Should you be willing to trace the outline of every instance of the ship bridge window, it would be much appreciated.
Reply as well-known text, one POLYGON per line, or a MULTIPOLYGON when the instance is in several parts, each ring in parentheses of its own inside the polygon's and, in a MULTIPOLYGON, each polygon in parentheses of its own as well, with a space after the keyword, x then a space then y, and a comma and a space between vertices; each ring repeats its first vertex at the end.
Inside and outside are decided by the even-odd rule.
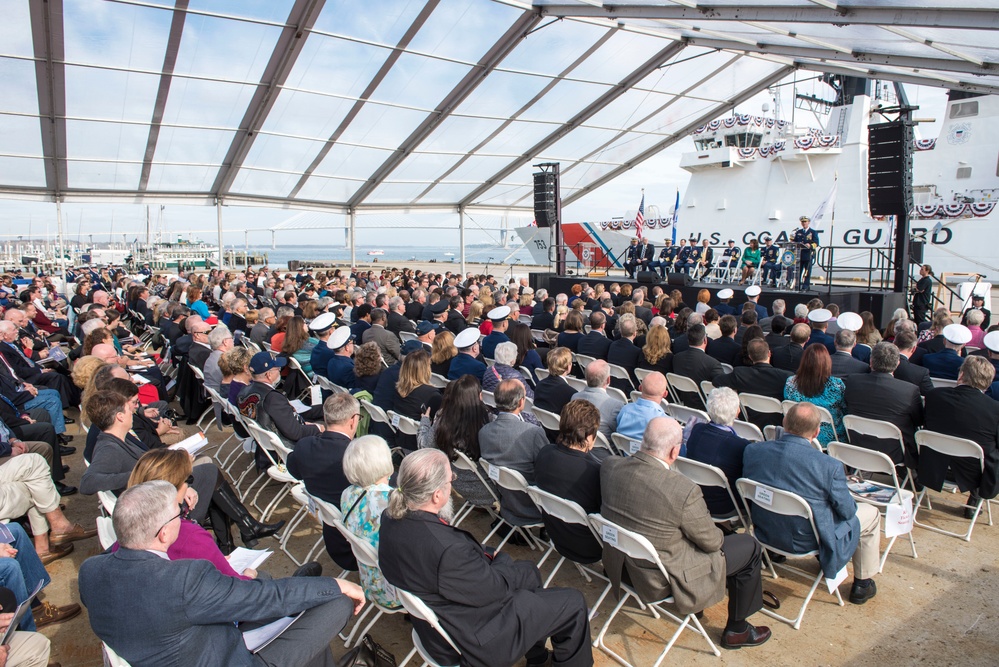
POLYGON ((730 147, 747 148, 755 148, 761 146, 763 135, 759 133, 738 133, 725 136, 725 145, 730 147))
POLYGON ((979 104, 977 100, 956 103, 951 107, 950 118, 953 119, 977 116, 979 111, 979 104))
POLYGON ((695 140, 695 145, 698 151, 705 151, 722 147, 722 145, 716 138, 705 139, 695 140))

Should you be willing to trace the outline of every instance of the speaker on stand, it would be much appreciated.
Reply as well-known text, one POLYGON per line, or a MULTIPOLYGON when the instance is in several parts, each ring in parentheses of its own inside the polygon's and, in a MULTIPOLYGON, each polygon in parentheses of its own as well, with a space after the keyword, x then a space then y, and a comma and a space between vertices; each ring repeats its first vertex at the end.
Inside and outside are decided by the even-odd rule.
POLYGON ((541 170, 533 174, 534 186, 534 211, 536 223, 539 229, 548 227, 551 231, 549 250, 549 260, 554 262, 554 268, 557 275, 566 275, 566 251, 561 226, 560 167, 559 163, 542 163, 533 166, 541 170))

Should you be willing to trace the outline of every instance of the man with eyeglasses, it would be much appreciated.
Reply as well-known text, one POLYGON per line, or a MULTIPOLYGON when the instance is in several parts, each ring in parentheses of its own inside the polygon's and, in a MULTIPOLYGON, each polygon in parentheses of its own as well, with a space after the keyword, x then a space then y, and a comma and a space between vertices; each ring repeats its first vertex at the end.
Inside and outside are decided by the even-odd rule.
POLYGON ((317 435, 324 430, 324 426, 314 423, 323 420, 323 409, 321 405, 313 406, 302 413, 298 413, 284 394, 274 388, 281 379, 281 370, 287 363, 287 359, 283 357, 272 358, 269 352, 259 352, 252 357, 250 362, 251 382, 241 390, 237 398, 237 403, 241 414, 258 422, 262 428, 275 432, 289 448, 295 447, 295 443, 308 436, 317 435))
MULTIPOLYGON (((360 420, 360 403, 348 393, 338 392, 328 397, 322 406, 325 426, 325 432, 305 437, 297 442, 287 460, 288 472, 302 481, 311 495, 339 506, 342 492, 351 485, 343 470, 343 457, 348 445, 354 437, 360 420)), ((335 527, 324 525, 323 535, 326 548, 332 559, 344 569, 356 570, 356 563, 350 545, 335 527)))
POLYGON ((329 645, 339 630, 365 605, 363 592, 357 584, 328 577, 296 577, 245 581, 224 576, 208 560, 190 559, 170 561, 166 551, 177 540, 180 525, 175 486, 159 479, 134 486, 119 496, 112 519, 120 547, 116 552, 93 557, 81 565, 79 579, 81 598, 89 613, 90 624, 95 634, 130 664, 158 664, 177 661, 193 667, 224 664, 237 665, 293 665, 307 667, 334 664, 329 645), (301 614, 293 624, 253 656, 244 643, 242 632, 279 618, 301 614))
POLYGON ((543 588, 538 568, 529 561, 515 561, 506 553, 484 548, 471 534, 450 525, 455 514, 451 488, 455 476, 447 456, 438 449, 422 449, 406 456, 398 473, 398 488, 393 490, 380 528, 379 563, 387 582, 422 599, 436 614, 461 653, 460 659, 444 638, 419 619, 412 622, 424 646, 438 664, 512 665, 526 658, 528 666, 552 664, 568 667, 590 667, 593 663, 586 603, 581 593, 576 589, 543 588), (544 648, 549 637, 554 650, 544 648))

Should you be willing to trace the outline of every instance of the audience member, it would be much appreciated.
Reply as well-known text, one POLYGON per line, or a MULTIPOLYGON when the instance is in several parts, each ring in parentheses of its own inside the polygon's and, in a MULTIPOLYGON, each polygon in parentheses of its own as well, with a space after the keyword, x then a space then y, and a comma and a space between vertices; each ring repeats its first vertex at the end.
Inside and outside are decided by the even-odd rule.
POLYGON ((534 393, 534 403, 535 407, 558 415, 566 404, 573 399, 576 389, 567 383, 565 378, 572 369, 572 353, 566 348, 557 347, 548 352, 547 359, 549 375, 537 383, 534 393))
POLYGON ((935 352, 928 352, 922 357, 921 365, 928 370, 931 377, 953 380, 957 380, 962 366, 964 346, 970 342, 972 334, 965 326, 958 324, 951 324, 944 327, 942 335, 944 340, 943 348, 935 352))
POLYGON ((633 440, 640 440, 648 424, 651 420, 665 415, 661 402, 668 389, 666 379, 660 372, 653 372, 645 377, 640 386, 641 396, 622 407, 618 413, 616 431, 621 434, 633 440))
POLYGON ((845 441, 846 436, 842 421, 843 413, 845 386, 842 380, 831 376, 831 357, 823 345, 810 344, 805 349, 797 373, 786 381, 784 399, 798 402, 806 401, 826 409, 831 415, 833 424, 822 422, 819 438, 820 444, 824 447, 830 442, 836 440, 845 441))
MULTIPOLYGON (((736 482, 742 476, 743 454, 749 441, 737 435, 731 426, 740 415, 740 406, 738 395, 730 388, 717 388, 709 394, 706 407, 711 422, 694 424, 685 445, 685 456, 689 459, 717 467, 725 473, 730 485, 732 494, 738 497, 736 482)), ((705 504, 713 517, 728 517, 734 515, 735 507, 728 492, 718 487, 702 488, 705 504)))

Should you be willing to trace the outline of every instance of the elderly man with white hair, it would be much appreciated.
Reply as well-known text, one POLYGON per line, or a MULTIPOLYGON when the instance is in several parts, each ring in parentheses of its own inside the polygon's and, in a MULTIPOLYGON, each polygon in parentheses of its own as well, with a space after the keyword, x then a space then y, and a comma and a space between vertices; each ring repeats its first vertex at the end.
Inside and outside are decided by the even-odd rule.
MULTIPOLYGON (((741 407, 738 395, 730 387, 715 388, 708 396, 707 411, 711 421, 694 425, 681 455, 687 458, 717 467, 723 471, 728 479, 733 495, 737 495, 735 483, 742 475, 743 453, 750 440, 739 437, 732 428, 733 422, 739 417, 741 407)), ((729 495, 724 489, 714 487, 703 489, 704 499, 710 513, 714 516, 731 516, 735 509, 729 495)))
POLYGON ((329 645, 337 633, 364 604, 363 591, 354 583, 327 577, 294 577, 245 581, 222 574, 210 561, 198 559, 170 560, 166 552, 177 539, 180 529, 177 490, 170 482, 156 480, 134 486, 119 497, 112 518, 120 549, 88 559, 80 568, 79 580, 81 599, 88 608, 90 624, 95 634, 130 664, 153 664, 181 656, 186 665, 214 665, 224 655, 229 664, 327 666, 334 664, 329 645), (254 627, 287 615, 298 615, 294 624, 253 655, 246 646, 238 622, 254 627))
POLYGON ((220 391, 223 374, 219 367, 219 360, 224 353, 234 346, 234 338, 229 328, 224 325, 219 325, 208 334, 208 342, 211 348, 211 352, 205 362, 204 367, 204 375, 205 385, 216 391, 220 391))

